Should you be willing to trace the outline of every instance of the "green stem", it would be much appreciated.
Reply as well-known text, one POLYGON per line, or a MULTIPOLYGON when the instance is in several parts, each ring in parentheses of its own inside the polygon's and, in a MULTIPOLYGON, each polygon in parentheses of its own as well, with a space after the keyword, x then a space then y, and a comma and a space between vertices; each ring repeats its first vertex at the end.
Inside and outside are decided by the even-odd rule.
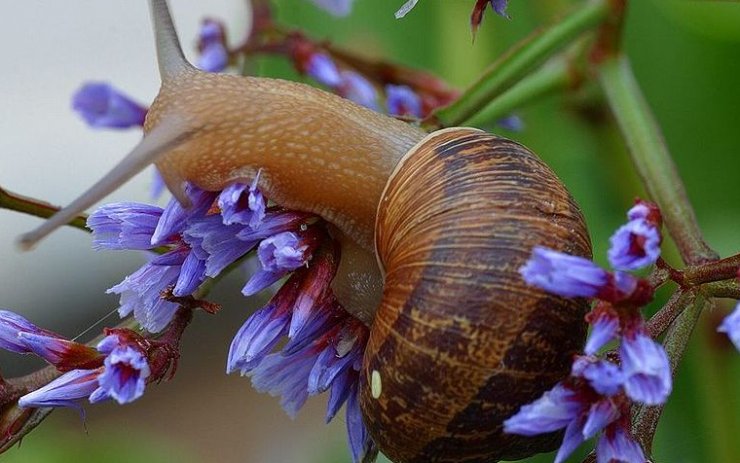
MULTIPOLYGON (((9 192, 0 187, 0 209, 7 209, 23 213, 42 218, 49 218, 60 209, 47 203, 28 197, 9 192)), ((89 232, 91 231, 86 227, 87 216, 81 214, 67 225, 89 232)))
MULTIPOLYGON (((686 349, 689 340, 707 300, 700 296, 683 311, 670 326, 665 337, 664 346, 669 359, 672 375, 675 379, 676 371, 686 349)), ((642 445, 647 455, 652 454, 652 444, 659 420, 663 410, 663 405, 658 406, 644 406, 638 412, 634 421, 633 432, 642 445)))
POLYGON ((594 0, 583 6, 580 6, 561 21, 545 29, 538 30, 491 65, 485 73, 453 103, 434 112, 428 119, 426 126, 433 129, 443 126, 456 126, 470 119, 491 101, 511 87, 557 51, 574 40, 584 32, 597 26, 606 19, 610 11, 609 0, 594 0))
POLYGON ((523 79, 517 84, 492 101, 468 120, 463 121, 462 125, 478 127, 491 123, 506 116, 515 110, 531 102, 536 101, 548 95, 554 94, 564 90, 576 87, 582 80, 579 72, 572 67, 568 59, 561 57, 523 79))
POLYGON ((598 68, 598 77, 612 111, 627 142, 633 162, 649 194, 659 205, 668 231, 674 240, 685 263, 692 265, 718 259, 717 255, 704 241, 693 210, 687 197, 685 189, 665 143, 659 127, 638 86, 626 56, 616 55, 603 60, 598 68))

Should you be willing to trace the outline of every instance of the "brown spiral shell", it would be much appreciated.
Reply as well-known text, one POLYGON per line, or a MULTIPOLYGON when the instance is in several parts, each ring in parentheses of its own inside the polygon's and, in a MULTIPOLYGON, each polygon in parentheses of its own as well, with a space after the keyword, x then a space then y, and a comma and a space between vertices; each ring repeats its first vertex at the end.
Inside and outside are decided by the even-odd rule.
POLYGON ((518 272, 536 244, 590 258, 591 245, 582 214, 563 184, 538 157, 517 143, 473 129, 458 128, 439 131, 425 138, 401 160, 383 193, 376 222, 376 246, 385 277, 384 296, 373 325, 361 372, 361 406, 366 425, 379 447, 393 462, 487 462, 503 459, 518 459, 557 447, 558 434, 530 437, 503 434, 502 423, 524 404, 533 401, 568 373, 572 355, 581 349, 584 340, 586 300, 555 297, 525 284, 518 272))

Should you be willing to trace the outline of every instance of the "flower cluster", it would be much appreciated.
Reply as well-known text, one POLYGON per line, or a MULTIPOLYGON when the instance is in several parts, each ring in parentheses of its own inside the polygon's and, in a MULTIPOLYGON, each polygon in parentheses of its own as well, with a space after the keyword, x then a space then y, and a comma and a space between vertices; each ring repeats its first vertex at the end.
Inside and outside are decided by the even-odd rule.
POLYGON ((98 344, 96 349, 66 339, 60 335, 38 327, 23 317, 10 311, 0 310, 0 347, 16 353, 33 353, 65 373, 44 386, 21 397, 17 403, 23 408, 40 407, 77 407, 80 399, 87 398, 92 404, 111 398, 121 404, 129 403, 141 397, 151 373, 149 358, 151 346, 135 333, 127 330, 114 330, 98 344))
POLYGON ((535 435, 565 429, 564 439, 555 459, 556 463, 564 461, 581 443, 601 433, 596 450, 598 463, 616 462, 643 463, 645 458, 641 448, 630 433, 631 414, 630 409, 633 402, 649 405, 663 404, 671 392, 672 384, 670 365, 664 349, 649 336, 639 309, 651 299, 653 290, 649 283, 624 271, 635 270, 652 264, 659 258, 661 238, 661 216, 656 206, 648 202, 638 201, 628 213, 628 222, 612 235, 608 259, 617 272, 608 272, 587 259, 537 247, 531 258, 520 271, 526 282, 560 296, 598 298, 598 302, 586 319, 593 326, 582 355, 575 356, 570 376, 532 403, 524 406, 504 423, 506 432, 524 435, 535 435), (598 353, 614 340, 619 340, 618 362, 601 358, 598 353))
POLYGON ((187 191, 193 206, 186 211, 174 198, 164 209, 146 204, 120 203, 103 206, 89 217, 88 225, 93 231, 95 249, 123 250, 160 250, 152 259, 109 291, 120 295, 119 313, 122 317, 131 314, 149 332, 157 332, 167 327, 178 307, 179 298, 190 296, 206 278, 216 276, 255 249, 261 267, 248 280, 242 291, 245 295, 253 295, 287 276, 286 281, 267 305, 253 314, 237 332, 228 353, 227 372, 237 372, 250 377, 256 389, 282 397, 281 404, 289 415, 294 416, 310 396, 329 391, 327 420, 331 420, 345 402, 349 436, 366 436, 361 440, 351 439, 353 454, 358 458, 372 446, 359 414, 356 399, 349 400, 357 391, 358 373, 368 334, 367 328, 347 313, 335 299, 329 286, 335 274, 339 259, 337 246, 331 239, 318 218, 309 214, 267 206, 267 201, 258 188, 259 173, 251 184, 233 183, 220 192, 207 192, 188 184, 187 191))

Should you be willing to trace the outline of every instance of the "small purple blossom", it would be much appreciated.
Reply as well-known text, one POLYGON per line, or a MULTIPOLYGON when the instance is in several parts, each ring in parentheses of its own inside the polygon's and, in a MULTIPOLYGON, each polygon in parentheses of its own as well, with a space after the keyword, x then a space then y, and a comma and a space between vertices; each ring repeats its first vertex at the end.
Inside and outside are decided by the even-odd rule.
POLYGON ((162 209, 156 206, 137 203, 115 203, 102 206, 87 218, 87 227, 93 231, 93 248, 97 250, 105 249, 110 250, 121 250, 128 249, 143 250, 152 249, 151 238, 162 215, 162 209))
POLYGON ((310 256, 311 244, 294 232, 283 232, 264 239, 258 246, 257 253, 260 262, 261 268, 251 276, 246 285, 244 291, 246 295, 254 294, 269 286, 290 272, 306 264, 310 256))
POLYGON ((148 331, 154 333, 158 332, 165 328, 172 319, 179 305, 163 299, 162 294, 168 287, 172 286, 177 282, 180 272, 180 265, 155 265, 149 262, 132 274, 126 277, 124 281, 107 290, 107 293, 120 294, 120 306, 118 310, 120 316, 124 317, 132 313, 138 322, 148 331))
POLYGON ((496 125, 506 130, 514 132, 521 132, 524 128, 524 122, 520 116, 512 114, 506 117, 500 119, 496 121, 496 125))
POLYGON ((597 463, 611 463, 615 462, 622 463, 643 463, 647 460, 640 446, 629 434, 622 426, 615 425, 609 427, 599 440, 596 448, 597 458, 597 463))
POLYGON ((612 396, 618 393, 624 381, 624 375, 618 366, 613 363, 603 360, 599 360, 594 357, 582 356, 578 356, 574 362, 572 367, 571 376, 576 377, 581 377, 587 380, 592 388, 601 395, 608 396, 612 396))
POLYGON ((11 311, 0 309, 0 348, 15 353, 28 353, 32 350, 19 338, 19 334, 24 333, 56 338, 61 339, 62 337, 50 331, 40 328, 25 318, 11 311))
POLYGON ((567 426, 583 411, 584 406, 578 399, 574 391, 559 383, 552 389, 544 393, 542 397, 529 404, 523 406, 516 414, 504 421, 504 432, 514 434, 529 436, 555 431, 567 426))
POLYGON ((80 408, 78 400, 88 397, 98 386, 97 376, 101 373, 102 368, 92 370, 86 370, 80 369, 70 371, 57 378, 46 385, 21 397, 18 401, 18 405, 22 408, 59 407, 65 407, 80 408))
POLYGON ((385 88, 387 99, 386 103, 389 115, 405 116, 422 117, 422 102, 420 97, 410 87, 403 85, 394 85, 388 84, 385 88))
POLYGON ((106 83, 86 83, 74 94, 72 102, 73 109, 92 127, 121 128, 138 127, 143 126, 146 114, 148 110, 106 83))
POLYGON ((248 225, 254 229, 259 227, 265 216, 266 204, 265 198, 257 187, 260 175, 259 171, 249 186, 242 183, 233 183, 229 185, 219 194, 217 202, 225 225, 239 224, 248 225))
POLYGON ((640 269, 654 263, 660 255, 661 236, 657 228, 643 219, 635 219, 620 227, 610 238, 611 245, 608 252, 609 263, 616 269, 628 271, 640 269))
POLYGON ((592 328, 583 351, 587 355, 594 355, 603 347, 617 337, 620 327, 619 319, 616 313, 612 311, 595 311, 591 313, 595 315, 590 320, 592 328))
POLYGON ((341 71, 342 83, 338 86, 337 90, 340 95, 354 102, 366 107, 377 111, 379 109, 377 101, 378 96, 376 90, 373 86, 366 78, 359 74, 351 71, 341 71))
POLYGON ((352 9, 352 5, 355 0, 311 0, 314 4, 335 16, 341 17, 349 15, 352 9))
POLYGON ((731 314, 724 318, 724 319, 717 329, 718 332, 726 333, 737 349, 740 350, 740 302, 731 314))
POLYGON ((202 24, 199 34, 199 45, 200 55, 196 66, 200 69, 209 72, 219 72, 225 69, 229 63, 229 53, 226 47, 223 24, 218 21, 211 19, 205 19, 202 24))
POLYGON ((508 4, 508 0, 490 0, 491 7, 498 15, 505 18, 510 19, 506 11, 508 4))
POLYGON ((146 384, 146 380, 150 374, 150 367, 144 354, 139 350, 129 346, 122 346, 114 349, 108 354, 104 362, 104 369, 97 379, 99 387, 91 394, 89 399, 91 403, 96 403, 109 398, 113 399, 120 404, 130 403, 143 395, 146 384))
POLYGON ((532 255, 527 262, 519 271, 527 283, 541 288, 552 293, 567 297, 592 297, 597 295, 601 289, 605 287, 609 281, 608 273, 589 260, 581 257, 573 256, 542 247, 536 246, 533 250, 532 255))
POLYGON ((172 198, 163 211, 157 226, 152 235, 151 240, 152 245, 157 246, 171 243, 178 238, 185 228, 189 219, 204 216, 212 206, 217 196, 217 193, 205 191, 198 188, 191 184, 186 187, 186 193, 191 202, 190 208, 184 208, 176 198, 172 198))
POLYGON ((592 404, 590 408, 582 430, 583 439, 589 439, 605 428, 605 427, 619 418, 621 414, 617 406, 609 399, 604 399, 592 404))
POLYGON ((99 359, 97 353, 94 349, 79 343, 62 338, 55 334, 50 335, 37 333, 21 332, 18 335, 18 340, 27 347, 27 349, 43 359, 47 362, 62 370, 69 370, 75 368, 82 368, 99 359))
MULTIPOLYGON (((348 437, 353 463, 360 463, 368 460, 366 459, 368 455, 372 456, 378 452, 374 442, 365 426, 361 411, 359 404, 359 394, 357 388, 357 382, 350 390, 347 399, 345 414, 348 437)), ((375 460, 370 457, 370 461, 375 460)))
POLYGON ((341 84, 342 80, 338 68, 332 59, 324 53, 312 53, 305 68, 308 75, 318 82, 329 87, 335 87, 341 84))
POLYGON ((622 370, 624 377, 624 387, 627 394, 630 398, 648 405, 658 405, 665 402, 672 388, 671 370, 667 355, 662 346, 645 334, 638 332, 623 337, 620 349, 620 357, 622 361, 622 370))

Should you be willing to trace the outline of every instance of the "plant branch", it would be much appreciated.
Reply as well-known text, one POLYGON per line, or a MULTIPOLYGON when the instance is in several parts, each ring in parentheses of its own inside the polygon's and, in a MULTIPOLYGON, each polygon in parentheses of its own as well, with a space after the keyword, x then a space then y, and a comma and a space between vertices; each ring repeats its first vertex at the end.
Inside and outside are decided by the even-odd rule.
POLYGON ((603 60, 597 69, 600 83, 606 95, 610 107, 627 142, 633 162, 648 192, 660 207, 667 229, 676 243, 684 263, 691 265, 703 263, 718 259, 717 255, 704 241, 693 210, 689 202, 685 189, 665 143, 660 129, 637 84, 628 61, 624 55, 616 55, 603 60))
POLYGON ((557 93, 564 90, 575 89, 583 82, 583 76, 581 70, 576 67, 567 56, 560 56, 525 78, 508 90, 492 101, 468 120, 463 121, 463 125, 479 127, 505 117, 513 111, 525 105, 549 95, 557 93))
MULTIPOLYGON (((700 296, 679 315, 669 328, 665 338, 664 346, 669 358, 672 375, 675 379, 677 368, 680 363, 694 328, 703 308, 708 302, 706 298, 700 296)), ((633 423, 633 433, 640 442, 647 455, 652 454, 652 443, 663 408, 663 404, 659 406, 644 406, 639 409, 633 423)))
POLYGON ((681 272, 682 277, 685 282, 689 284, 698 284, 731 279, 737 277, 740 269, 740 253, 720 260, 688 267, 681 272))
POLYGON ((679 289, 673 293, 673 294, 663 307, 658 312, 653 315, 647 323, 647 330, 651 337, 656 338, 662 334, 676 319, 688 305, 693 303, 697 297, 697 291, 683 291, 679 289))
POLYGON ((545 29, 540 29, 528 37, 492 64, 484 74, 453 103, 436 111, 426 119, 425 126, 432 129, 448 126, 456 126, 470 119, 494 99, 510 88, 557 51, 577 38, 584 32, 597 26, 607 18, 611 10, 609 0, 594 0, 583 6, 579 6, 562 20, 545 29))
MULTIPOLYGON (((6 209, 27 214, 41 218, 49 218, 59 210, 59 208, 48 203, 32 198, 16 194, 0 188, 0 209, 6 209)), ((79 215, 72 221, 67 224, 68 225, 82 230, 87 232, 91 231, 86 227, 87 215, 79 215)))

